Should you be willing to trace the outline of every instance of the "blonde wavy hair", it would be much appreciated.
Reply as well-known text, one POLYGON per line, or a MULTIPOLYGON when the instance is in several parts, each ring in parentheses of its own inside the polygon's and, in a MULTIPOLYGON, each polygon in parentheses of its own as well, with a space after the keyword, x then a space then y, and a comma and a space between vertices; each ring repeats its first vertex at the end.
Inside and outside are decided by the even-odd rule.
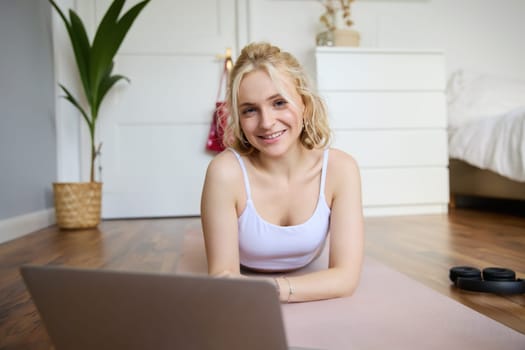
POLYGON ((324 102, 314 89, 306 73, 295 57, 277 47, 265 42, 250 44, 243 48, 231 72, 228 85, 227 100, 227 106, 229 114, 224 132, 223 144, 227 147, 231 147, 242 154, 250 154, 256 150, 247 140, 241 128, 238 104, 239 87, 244 76, 251 72, 260 70, 268 74, 281 95, 287 100, 293 103, 283 87, 283 82, 279 73, 283 73, 292 78, 297 92, 301 96, 304 107, 304 126, 300 136, 300 141, 307 149, 322 148, 326 147, 331 141, 331 131, 329 126, 327 109, 324 102))

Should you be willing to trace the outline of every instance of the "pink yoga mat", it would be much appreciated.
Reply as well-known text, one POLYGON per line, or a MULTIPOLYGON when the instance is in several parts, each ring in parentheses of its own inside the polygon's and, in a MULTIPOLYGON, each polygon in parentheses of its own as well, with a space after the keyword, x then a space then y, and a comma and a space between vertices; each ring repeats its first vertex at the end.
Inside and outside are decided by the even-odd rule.
MULTIPOLYGON (((525 350, 525 336, 441 294, 371 258, 366 256, 359 286, 352 297, 312 302, 282 305, 283 315, 287 337, 290 345, 334 350, 343 349, 437 349, 441 350, 448 349, 503 350, 508 349, 525 350)), ((176 269, 180 273, 205 274, 207 270, 203 238, 200 232, 191 232, 186 235, 182 252, 176 269)), ((325 268, 328 260, 327 249, 322 256, 309 266, 294 273, 300 274, 325 268)))

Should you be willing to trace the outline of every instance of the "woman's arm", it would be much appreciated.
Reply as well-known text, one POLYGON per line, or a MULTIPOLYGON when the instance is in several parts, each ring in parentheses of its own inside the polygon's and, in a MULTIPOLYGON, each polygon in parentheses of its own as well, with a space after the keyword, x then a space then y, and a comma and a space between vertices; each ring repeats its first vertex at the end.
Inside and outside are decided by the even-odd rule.
POLYGON ((209 274, 216 277, 236 276, 240 275, 237 216, 236 207, 236 196, 239 192, 239 184, 243 184, 242 175, 234 165, 237 161, 229 150, 215 157, 209 164, 206 175, 201 198, 201 220, 204 236, 209 274))
POLYGON ((364 228, 361 199, 361 184, 358 166, 355 160, 347 154, 335 149, 331 149, 327 174, 326 193, 331 193, 331 203, 330 239, 329 246, 330 252, 328 269, 295 277, 277 278, 280 288, 280 301, 288 301, 289 283, 294 291, 289 300, 291 302, 296 302, 334 298, 351 295, 358 285, 364 251, 364 228))

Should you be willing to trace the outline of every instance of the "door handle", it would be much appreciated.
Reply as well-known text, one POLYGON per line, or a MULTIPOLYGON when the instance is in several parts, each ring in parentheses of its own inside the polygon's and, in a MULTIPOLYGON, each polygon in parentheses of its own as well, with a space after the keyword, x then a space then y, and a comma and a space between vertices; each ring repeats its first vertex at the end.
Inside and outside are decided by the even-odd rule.
POLYGON ((226 67, 228 71, 232 71, 231 70, 233 67, 232 53, 232 49, 230 48, 226 48, 225 54, 219 54, 215 56, 219 59, 224 59, 225 61, 226 67))

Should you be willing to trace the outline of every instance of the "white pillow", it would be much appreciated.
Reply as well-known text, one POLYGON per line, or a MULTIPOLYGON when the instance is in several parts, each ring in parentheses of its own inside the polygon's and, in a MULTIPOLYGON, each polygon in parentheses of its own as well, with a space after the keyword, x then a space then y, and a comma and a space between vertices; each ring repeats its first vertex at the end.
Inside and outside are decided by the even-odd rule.
POLYGON ((453 129, 471 122, 502 114, 521 106, 525 106, 525 81, 514 79, 508 79, 470 71, 458 70, 451 75, 447 85, 448 121, 449 128, 453 129))

